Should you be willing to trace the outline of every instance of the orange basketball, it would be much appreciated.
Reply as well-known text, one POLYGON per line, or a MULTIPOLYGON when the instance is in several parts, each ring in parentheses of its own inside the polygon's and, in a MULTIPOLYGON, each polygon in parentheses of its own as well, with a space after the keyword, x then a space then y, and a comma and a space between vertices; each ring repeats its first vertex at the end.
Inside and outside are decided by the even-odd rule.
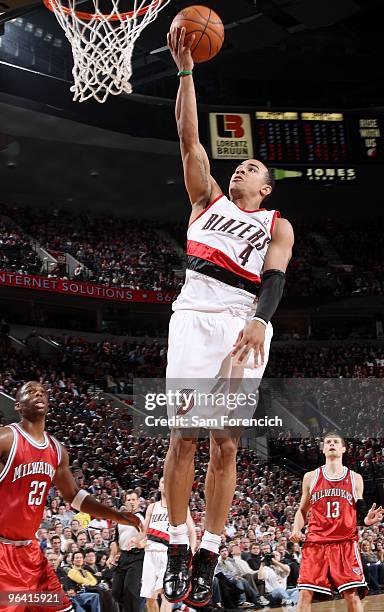
POLYGON ((187 7, 180 11, 175 17, 171 25, 171 29, 184 27, 186 30, 186 40, 190 35, 195 34, 195 39, 191 51, 194 62, 199 63, 207 61, 213 58, 220 50, 224 41, 224 26, 219 16, 211 9, 207 7, 198 5, 187 7))

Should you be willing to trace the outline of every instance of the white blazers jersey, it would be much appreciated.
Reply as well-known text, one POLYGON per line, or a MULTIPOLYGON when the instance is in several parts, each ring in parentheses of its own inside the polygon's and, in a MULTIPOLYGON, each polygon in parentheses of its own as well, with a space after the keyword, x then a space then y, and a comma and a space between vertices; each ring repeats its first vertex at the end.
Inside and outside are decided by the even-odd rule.
POLYGON ((168 515, 168 511, 167 507, 162 506, 161 501, 157 501, 154 505, 149 525, 147 531, 148 549, 165 550, 168 548, 170 537, 168 532, 169 526, 168 515))
POLYGON ((180 295, 174 304, 174 310, 189 309, 215 312, 239 305, 248 305, 255 304, 267 250, 272 238, 275 219, 281 215, 278 211, 262 209, 246 211, 238 207, 224 195, 221 195, 204 209, 202 213, 190 224, 187 236, 187 264, 186 279, 180 295))

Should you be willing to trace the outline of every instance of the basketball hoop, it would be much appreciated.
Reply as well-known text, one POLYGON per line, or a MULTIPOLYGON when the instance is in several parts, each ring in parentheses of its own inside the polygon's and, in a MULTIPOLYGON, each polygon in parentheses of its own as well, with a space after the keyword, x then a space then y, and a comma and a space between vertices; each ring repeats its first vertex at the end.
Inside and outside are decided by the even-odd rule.
POLYGON ((75 93, 72 100, 82 102, 92 97, 103 104, 109 95, 118 95, 124 92, 129 94, 133 91, 130 82, 132 71, 132 55, 135 42, 145 27, 155 20, 160 11, 168 4, 170 0, 133 0, 134 8, 128 12, 121 12, 120 3, 127 0, 110 0, 110 12, 104 14, 100 8, 100 0, 90 0, 94 8, 93 13, 76 10, 79 0, 67 0, 67 5, 63 5, 60 0, 43 0, 48 9, 54 13, 72 47, 74 64, 72 72, 74 79, 74 84, 70 90, 75 93))

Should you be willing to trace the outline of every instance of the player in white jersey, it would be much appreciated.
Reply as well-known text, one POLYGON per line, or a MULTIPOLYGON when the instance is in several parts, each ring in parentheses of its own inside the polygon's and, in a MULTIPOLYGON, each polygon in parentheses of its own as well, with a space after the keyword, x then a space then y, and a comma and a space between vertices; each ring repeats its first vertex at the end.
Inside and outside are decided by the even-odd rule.
MULTIPOLYGON (((159 480, 159 491, 161 496, 160 500, 148 506, 143 528, 143 533, 133 539, 135 544, 139 543, 143 538, 146 538, 145 551, 142 575, 141 597, 147 598, 146 604, 148 612, 159 612, 157 597, 163 591, 163 578, 167 563, 167 552, 169 544, 169 535, 168 531, 169 525, 167 504, 164 489, 164 477, 159 480)), ((196 539, 194 525, 189 510, 188 512, 187 523, 191 540, 191 545, 194 550, 196 539)), ((173 606, 162 596, 161 612, 170 612, 173 606)))
MULTIPOLYGON (((267 211, 261 206, 273 190, 274 182, 262 161, 250 159, 239 163, 231 178, 228 199, 211 175, 208 157, 199 140, 197 108, 192 71, 194 66, 190 50, 193 38, 186 42, 184 29, 173 29, 168 35, 168 45, 179 71, 180 83, 175 110, 186 186, 192 206, 188 235, 186 280, 179 297, 175 302, 169 330, 167 381, 183 380, 181 389, 196 390, 204 379, 233 381, 243 379, 257 387, 265 369, 272 333, 270 321, 280 301, 285 281, 285 273, 293 248, 293 231, 289 222, 281 218, 277 211, 267 211)), ((205 529, 200 548, 191 561, 186 522, 188 502, 194 477, 194 458, 197 441, 196 433, 173 427, 164 471, 170 524, 170 541, 167 570, 164 579, 164 593, 168 600, 174 602, 182 600, 193 607, 205 605, 209 601, 221 534, 232 502, 236 480, 236 460, 237 448, 242 429, 210 430, 210 458, 205 485, 206 507, 205 529), (178 567, 173 561, 179 555, 178 567), (188 568, 192 562, 192 577, 188 568)), ((189 409, 190 405, 178 407, 178 414, 189 409)))

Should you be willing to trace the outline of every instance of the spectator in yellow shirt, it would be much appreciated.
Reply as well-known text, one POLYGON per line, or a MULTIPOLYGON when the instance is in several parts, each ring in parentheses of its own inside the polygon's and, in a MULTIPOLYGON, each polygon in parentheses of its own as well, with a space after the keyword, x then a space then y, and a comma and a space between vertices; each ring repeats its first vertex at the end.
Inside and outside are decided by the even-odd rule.
POLYGON ((73 581, 80 586, 96 586, 98 582, 97 578, 89 571, 83 568, 84 560, 84 556, 82 552, 79 551, 74 553, 73 558, 73 563, 71 568, 68 573, 68 577, 73 581))
POLYGON ((91 516, 87 513, 85 513, 80 511, 72 517, 80 523, 82 529, 86 529, 91 520, 91 516))

